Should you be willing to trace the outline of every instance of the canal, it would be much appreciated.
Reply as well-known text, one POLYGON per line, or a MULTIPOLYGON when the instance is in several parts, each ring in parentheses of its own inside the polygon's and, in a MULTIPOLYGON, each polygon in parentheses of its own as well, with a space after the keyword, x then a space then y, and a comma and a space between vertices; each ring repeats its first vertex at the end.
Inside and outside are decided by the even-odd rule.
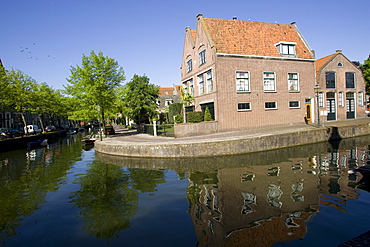
POLYGON ((7 246, 157 246, 336 246, 370 230, 370 189, 358 173, 351 174, 347 171, 368 164, 370 136, 342 140, 338 145, 323 143, 243 155, 203 158, 146 159, 118 157, 95 153, 94 148, 82 146, 80 134, 57 140, 45 148, 29 150, 25 149, 0 153, 0 246, 7 246))

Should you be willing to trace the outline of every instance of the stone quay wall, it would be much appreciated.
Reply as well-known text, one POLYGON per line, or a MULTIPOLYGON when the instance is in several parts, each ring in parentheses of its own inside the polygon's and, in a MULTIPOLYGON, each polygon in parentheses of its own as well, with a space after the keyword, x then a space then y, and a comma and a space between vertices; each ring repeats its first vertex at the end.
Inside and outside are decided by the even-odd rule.
POLYGON ((226 132, 225 136, 217 138, 185 138, 186 140, 180 138, 157 142, 153 139, 147 142, 132 142, 123 140, 111 142, 95 142, 95 151, 106 154, 130 157, 159 157, 163 158, 180 157, 203 157, 229 155, 240 154, 270 150, 288 147, 328 141, 337 141, 341 139, 370 134, 370 122, 364 123, 336 126, 329 126, 318 128, 303 129, 289 128, 273 132, 266 131, 262 134, 245 136, 228 137, 226 132))

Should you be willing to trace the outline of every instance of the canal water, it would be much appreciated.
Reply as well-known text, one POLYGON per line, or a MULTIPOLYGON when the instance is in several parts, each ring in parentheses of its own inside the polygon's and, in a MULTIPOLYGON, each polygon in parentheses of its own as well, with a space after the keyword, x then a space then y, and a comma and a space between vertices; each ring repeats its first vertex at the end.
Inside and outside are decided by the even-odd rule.
POLYGON ((0 246, 7 246, 150 246, 336 246, 370 230, 370 188, 359 173, 350 174, 349 171, 369 163, 369 152, 370 136, 348 139, 334 144, 324 143, 242 155, 205 158, 147 159, 118 157, 95 153, 94 148, 83 146, 79 134, 51 143, 48 147, 30 150, 25 149, 0 153, 0 246))

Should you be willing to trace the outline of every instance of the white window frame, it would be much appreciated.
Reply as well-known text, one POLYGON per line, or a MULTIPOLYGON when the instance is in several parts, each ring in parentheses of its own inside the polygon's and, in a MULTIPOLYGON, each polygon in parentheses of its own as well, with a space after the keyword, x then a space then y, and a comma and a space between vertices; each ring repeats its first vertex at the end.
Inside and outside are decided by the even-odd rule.
POLYGON ((199 53, 199 66, 205 64, 206 62, 206 49, 205 49, 200 52, 199 53))
POLYGON ((358 105, 360 106, 364 106, 364 94, 361 90, 361 92, 358 92, 358 105))
POLYGON ((268 101, 268 102, 264 102, 264 109, 267 110, 274 110, 278 109, 277 104, 277 102, 275 101, 268 101), (276 105, 273 107, 266 107, 266 104, 268 103, 273 103, 276 105))
POLYGON ((190 88, 189 92, 193 97, 194 95, 194 82, 192 77, 189 81, 189 88, 190 88))
POLYGON ((290 72, 287 74, 288 80, 288 91, 291 92, 298 92, 300 91, 299 84, 299 73, 294 72, 290 72), (290 77, 291 74, 294 77, 290 77))
POLYGON ((289 101, 289 108, 293 109, 297 109, 300 108, 300 101, 296 100, 296 101, 289 101), (291 106, 291 103, 293 102, 297 102, 298 104, 298 106, 291 106))
POLYGON ((250 92, 250 80, 249 71, 236 71, 236 91, 239 92, 250 92))
POLYGON ((264 92, 276 92, 276 76, 275 72, 263 72, 263 82, 264 92), (273 75, 273 77, 270 77, 270 75, 273 75), (267 75, 269 76, 266 76, 267 75))
POLYGON ((240 111, 251 111, 252 110, 251 107, 251 102, 238 102, 237 105, 237 110, 240 111), (248 108, 239 108, 240 104, 246 104, 250 107, 248 108))
POLYGON ((203 95, 204 93, 204 75, 202 74, 200 74, 197 76, 198 82, 199 95, 203 95))
POLYGON ((207 93, 209 93, 213 92, 213 84, 212 75, 213 77, 212 72, 212 70, 208 70, 206 73, 206 79, 207 89, 207 93))
POLYGON ((165 99, 165 107, 169 107, 169 105, 173 103, 173 99, 165 99))
POLYGON ((282 56, 289 57, 295 57, 296 55, 296 43, 294 42, 283 42, 283 41, 276 44, 275 45, 277 48, 279 52, 282 56))
POLYGON ((338 106, 340 107, 344 107, 344 93, 343 92, 339 92, 338 95, 338 106))
POLYGON ((319 108, 324 108, 324 93, 323 92, 319 92, 319 100, 318 105, 319 103, 319 108))
POLYGON ((192 71, 192 59, 188 59, 190 60, 187 60, 186 65, 187 71, 186 72, 188 73, 192 71))

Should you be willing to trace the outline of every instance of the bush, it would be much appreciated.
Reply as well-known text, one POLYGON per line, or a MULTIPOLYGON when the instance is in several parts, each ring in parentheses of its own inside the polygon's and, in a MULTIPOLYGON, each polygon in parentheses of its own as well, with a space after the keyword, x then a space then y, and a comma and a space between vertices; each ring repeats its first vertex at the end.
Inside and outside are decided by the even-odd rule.
POLYGON ((174 116, 178 115, 182 116, 182 110, 183 106, 182 103, 174 103, 169 105, 168 119, 170 123, 174 123, 174 116))
POLYGON ((202 122, 203 118, 202 112, 200 111, 196 111, 198 112, 188 112, 187 115, 187 119, 189 123, 195 123, 202 122))
POLYGON ((178 114, 176 115, 175 116, 174 123, 178 124, 179 123, 183 123, 183 119, 182 115, 178 114))
POLYGON ((206 107, 204 114, 204 121, 213 121, 210 111, 208 107, 206 107))

